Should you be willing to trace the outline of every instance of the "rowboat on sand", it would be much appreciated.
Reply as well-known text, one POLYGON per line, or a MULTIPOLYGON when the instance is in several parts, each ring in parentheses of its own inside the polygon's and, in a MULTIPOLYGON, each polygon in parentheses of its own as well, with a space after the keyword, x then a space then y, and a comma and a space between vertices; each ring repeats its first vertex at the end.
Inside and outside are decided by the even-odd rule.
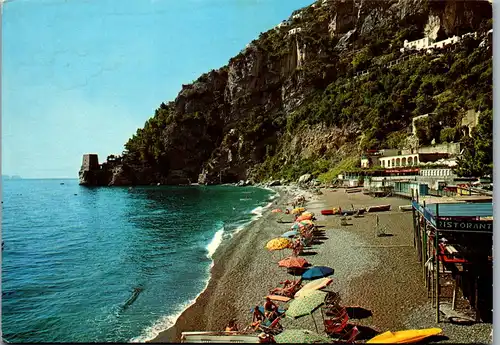
POLYGON ((391 209, 391 205, 389 204, 385 205, 372 206, 367 208, 367 212, 374 212, 389 211, 391 209))

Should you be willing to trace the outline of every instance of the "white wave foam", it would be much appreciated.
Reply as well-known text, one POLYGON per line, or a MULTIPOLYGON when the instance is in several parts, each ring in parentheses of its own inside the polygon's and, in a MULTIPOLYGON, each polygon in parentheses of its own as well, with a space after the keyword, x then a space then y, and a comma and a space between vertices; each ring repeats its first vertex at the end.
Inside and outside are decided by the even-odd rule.
MULTIPOLYGON (((135 343, 144 343, 152 340, 158 336, 162 332, 167 330, 173 326, 184 311, 195 303, 198 298, 207 288, 211 277, 210 272, 214 264, 212 259, 212 263, 208 269, 208 276, 204 287, 200 293, 193 299, 179 306, 174 314, 163 316, 152 325, 148 327, 144 330, 140 336, 131 339, 130 342, 135 343)), ((220 232, 220 229, 216 234, 220 232)))
MULTIPOLYGON (((135 343, 143 343, 154 339, 162 332, 172 327, 183 312, 188 308, 195 303, 199 296, 207 289, 211 276, 211 270, 214 265, 214 261, 211 260, 211 264, 208 268, 207 277, 204 288, 202 290, 195 298, 179 306, 173 314, 164 316, 145 329, 140 336, 131 339, 130 342, 135 343)), ((211 241, 206 247, 207 253, 207 257, 211 259, 213 255, 222 242, 224 237, 224 225, 223 227, 217 231, 211 241)))
POLYGON ((207 251, 208 251, 207 256, 210 260, 211 259, 216 250, 220 245, 222 243, 224 232, 224 227, 223 227, 217 231, 211 241, 206 247, 207 251))
MULTIPOLYGON (((154 339, 162 332, 172 327, 183 312, 188 308, 195 303, 198 298, 207 288, 211 277, 210 273, 212 268, 214 265, 214 261, 212 260, 211 264, 208 268, 208 275, 205 286, 201 292, 192 300, 179 306, 174 314, 163 316, 152 325, 145 329, 140 336, 131 339, 130 342, 137 343, 143 343, 154 339)), ((207 252, 207 257, 211 259, 216 250, 223 241, 225 232, 223 225, 215 234, 210 243, 206 246, 207 252)), ((232 237, 237 233, 241 231, 256 220, 262 217, 265 210, 272 206, 272 201, 265 206, 261 206, 257 207, 250 212, 255 215, 251 220, 234 229, 236 230, 229 236, 232 237)))

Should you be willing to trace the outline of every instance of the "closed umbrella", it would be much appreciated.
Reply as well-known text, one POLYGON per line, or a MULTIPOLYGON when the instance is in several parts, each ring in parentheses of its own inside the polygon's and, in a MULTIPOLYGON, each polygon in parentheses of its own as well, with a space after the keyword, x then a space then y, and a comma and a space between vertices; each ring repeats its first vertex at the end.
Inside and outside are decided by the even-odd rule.
POLYGON ((302 279, 308 280, 312 280, 321 278, 329 276, 334 274, 334 269, 331 268, 326 266, 315 266, 310 268, 302 275, 302 279))
POLYGON ((307 330, 297 329, 288 329, 277 335, 273 337, 276 343, 331 343, 332 341, 330 338, 320 335, 317 333, 307 330))
POLYGON ((319 290, 331 284, 333 280, 330 278, 320 278, 322 279, 317 279, 312 281, 305 285, 295 294, 295 298, 311 293, 312 291, 319 290))

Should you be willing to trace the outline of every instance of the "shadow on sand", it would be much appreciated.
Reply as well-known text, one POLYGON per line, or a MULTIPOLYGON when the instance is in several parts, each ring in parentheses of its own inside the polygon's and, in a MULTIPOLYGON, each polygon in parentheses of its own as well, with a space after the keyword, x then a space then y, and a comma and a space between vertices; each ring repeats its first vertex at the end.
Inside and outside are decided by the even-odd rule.
POLYGON ((310 256, 318 254, 317 252, 313 251, 309 251, 307 252, 303 252, 299 255, 302 256, 310 256))
POLYGON ((356 306, 345 306, 346 310, 349 317, 349 318, 356 319, 364 319, 370 317, 374 316, 373 315, 372 311, 362 307, 356 306))

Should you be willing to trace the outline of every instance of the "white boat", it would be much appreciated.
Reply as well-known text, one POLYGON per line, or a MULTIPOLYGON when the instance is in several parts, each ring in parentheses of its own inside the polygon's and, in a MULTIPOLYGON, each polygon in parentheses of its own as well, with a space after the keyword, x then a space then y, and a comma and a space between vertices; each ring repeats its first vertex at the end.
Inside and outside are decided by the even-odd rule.
POLYGON ((182 332, 181 339, 181 343, 260 343, 260 337, 256 334, 242 334, 237 332, 213 331, 208 331, 204 332, 182 332))

